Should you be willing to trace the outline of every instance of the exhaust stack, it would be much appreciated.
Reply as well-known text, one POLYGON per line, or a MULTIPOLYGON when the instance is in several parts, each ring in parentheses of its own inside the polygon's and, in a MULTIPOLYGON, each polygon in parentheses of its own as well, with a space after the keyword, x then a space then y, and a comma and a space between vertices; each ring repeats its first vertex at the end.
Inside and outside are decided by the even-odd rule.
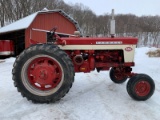
POLYGON ((114 13, 114 9, 112 9, 111 17, 112 16, 110 23, 110 34, 112 38, 114 37, 115 33, 115 24, 114 13))

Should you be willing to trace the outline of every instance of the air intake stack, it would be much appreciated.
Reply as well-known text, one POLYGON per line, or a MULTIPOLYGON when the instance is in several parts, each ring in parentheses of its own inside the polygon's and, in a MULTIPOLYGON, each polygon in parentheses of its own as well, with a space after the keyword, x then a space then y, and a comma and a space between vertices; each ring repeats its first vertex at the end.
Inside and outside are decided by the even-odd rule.
POLYGON ((111 17, 112 16, 110 23, 110 32, 112 39, 114 37, 115 33, 115 24, 114 13, 114 9, 112 9, 111 17))

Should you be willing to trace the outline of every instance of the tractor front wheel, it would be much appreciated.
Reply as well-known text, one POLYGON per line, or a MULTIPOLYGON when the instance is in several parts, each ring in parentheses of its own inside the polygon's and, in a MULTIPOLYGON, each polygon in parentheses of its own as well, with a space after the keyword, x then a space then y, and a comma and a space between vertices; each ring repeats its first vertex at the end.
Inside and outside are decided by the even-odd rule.
POLYGON ((149 99, 153 94, 155 89, 155 85, 153 79, 147 75, 145 74, 136 74, 135 76, 131 77, 127 84, 127 91, 130 96, 134 99, 139 101, 143 101, 149 99))
POLYGON ((22 96, 27 98, 29 100, 40 103, 47 103, 54 102, 62 98, 68 92, 71 87, 74 80, 74 68, 71 60, 65 52, 58 48, 58 46, 51 45, 45 44, 38 44, 40 45, 35 45, 23 51, 17 58, 14 64, 12 72, 13 76, 14 83, 17 88, 19 92, 21 92, 22 96))
POLYGON ((125 72, 123 71, 119 68, 111 68, 109 75, 110 75, 110 79, 115 83, 119 83, 118 84, 125 82, 127 80, 127 76, 123 73, 125 72))

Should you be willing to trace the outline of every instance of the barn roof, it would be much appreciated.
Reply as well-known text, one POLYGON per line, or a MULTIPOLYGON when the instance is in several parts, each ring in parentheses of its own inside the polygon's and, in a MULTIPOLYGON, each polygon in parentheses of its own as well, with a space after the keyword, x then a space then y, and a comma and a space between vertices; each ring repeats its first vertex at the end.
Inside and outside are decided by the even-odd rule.
POLYGON ((8 33, 11 32, 21 30, 28 28, 38 14, 43 13, 48 13, 59 12, 61 14, 73 23, 76 27, 79 32, 80 30, 80 28, 77 22, 63 11, 58 9, 57 10, 47 11, 39 11, 30 15, 19 20, 15 22, 1 28, 0 29, 0 34, 8 33))

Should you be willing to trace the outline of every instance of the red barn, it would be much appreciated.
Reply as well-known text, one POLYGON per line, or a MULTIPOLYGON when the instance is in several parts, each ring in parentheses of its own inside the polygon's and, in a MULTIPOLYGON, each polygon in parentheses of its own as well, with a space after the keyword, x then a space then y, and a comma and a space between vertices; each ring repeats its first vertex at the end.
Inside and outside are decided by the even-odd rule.
POLYGON ((38 31, 33 30, 33 29, 37 29, 50 30, 55 26, 58 28, 56 32, 71 34, 73 34, 75 30, 76 31, 80 31, 80 29, 78 23, 72 18, 64 12, 61 10, 54 10, 52 11, 40 11, 30 15, 11 24, 0 29, 0 55, 12 55, 14 52, 14 55, 18 55, 21 51, 30 46, 30 39, 43 43, 47 42, 46 41, 46 32, 38 31), (7 43, 4 42, 6 41, 7 43))

